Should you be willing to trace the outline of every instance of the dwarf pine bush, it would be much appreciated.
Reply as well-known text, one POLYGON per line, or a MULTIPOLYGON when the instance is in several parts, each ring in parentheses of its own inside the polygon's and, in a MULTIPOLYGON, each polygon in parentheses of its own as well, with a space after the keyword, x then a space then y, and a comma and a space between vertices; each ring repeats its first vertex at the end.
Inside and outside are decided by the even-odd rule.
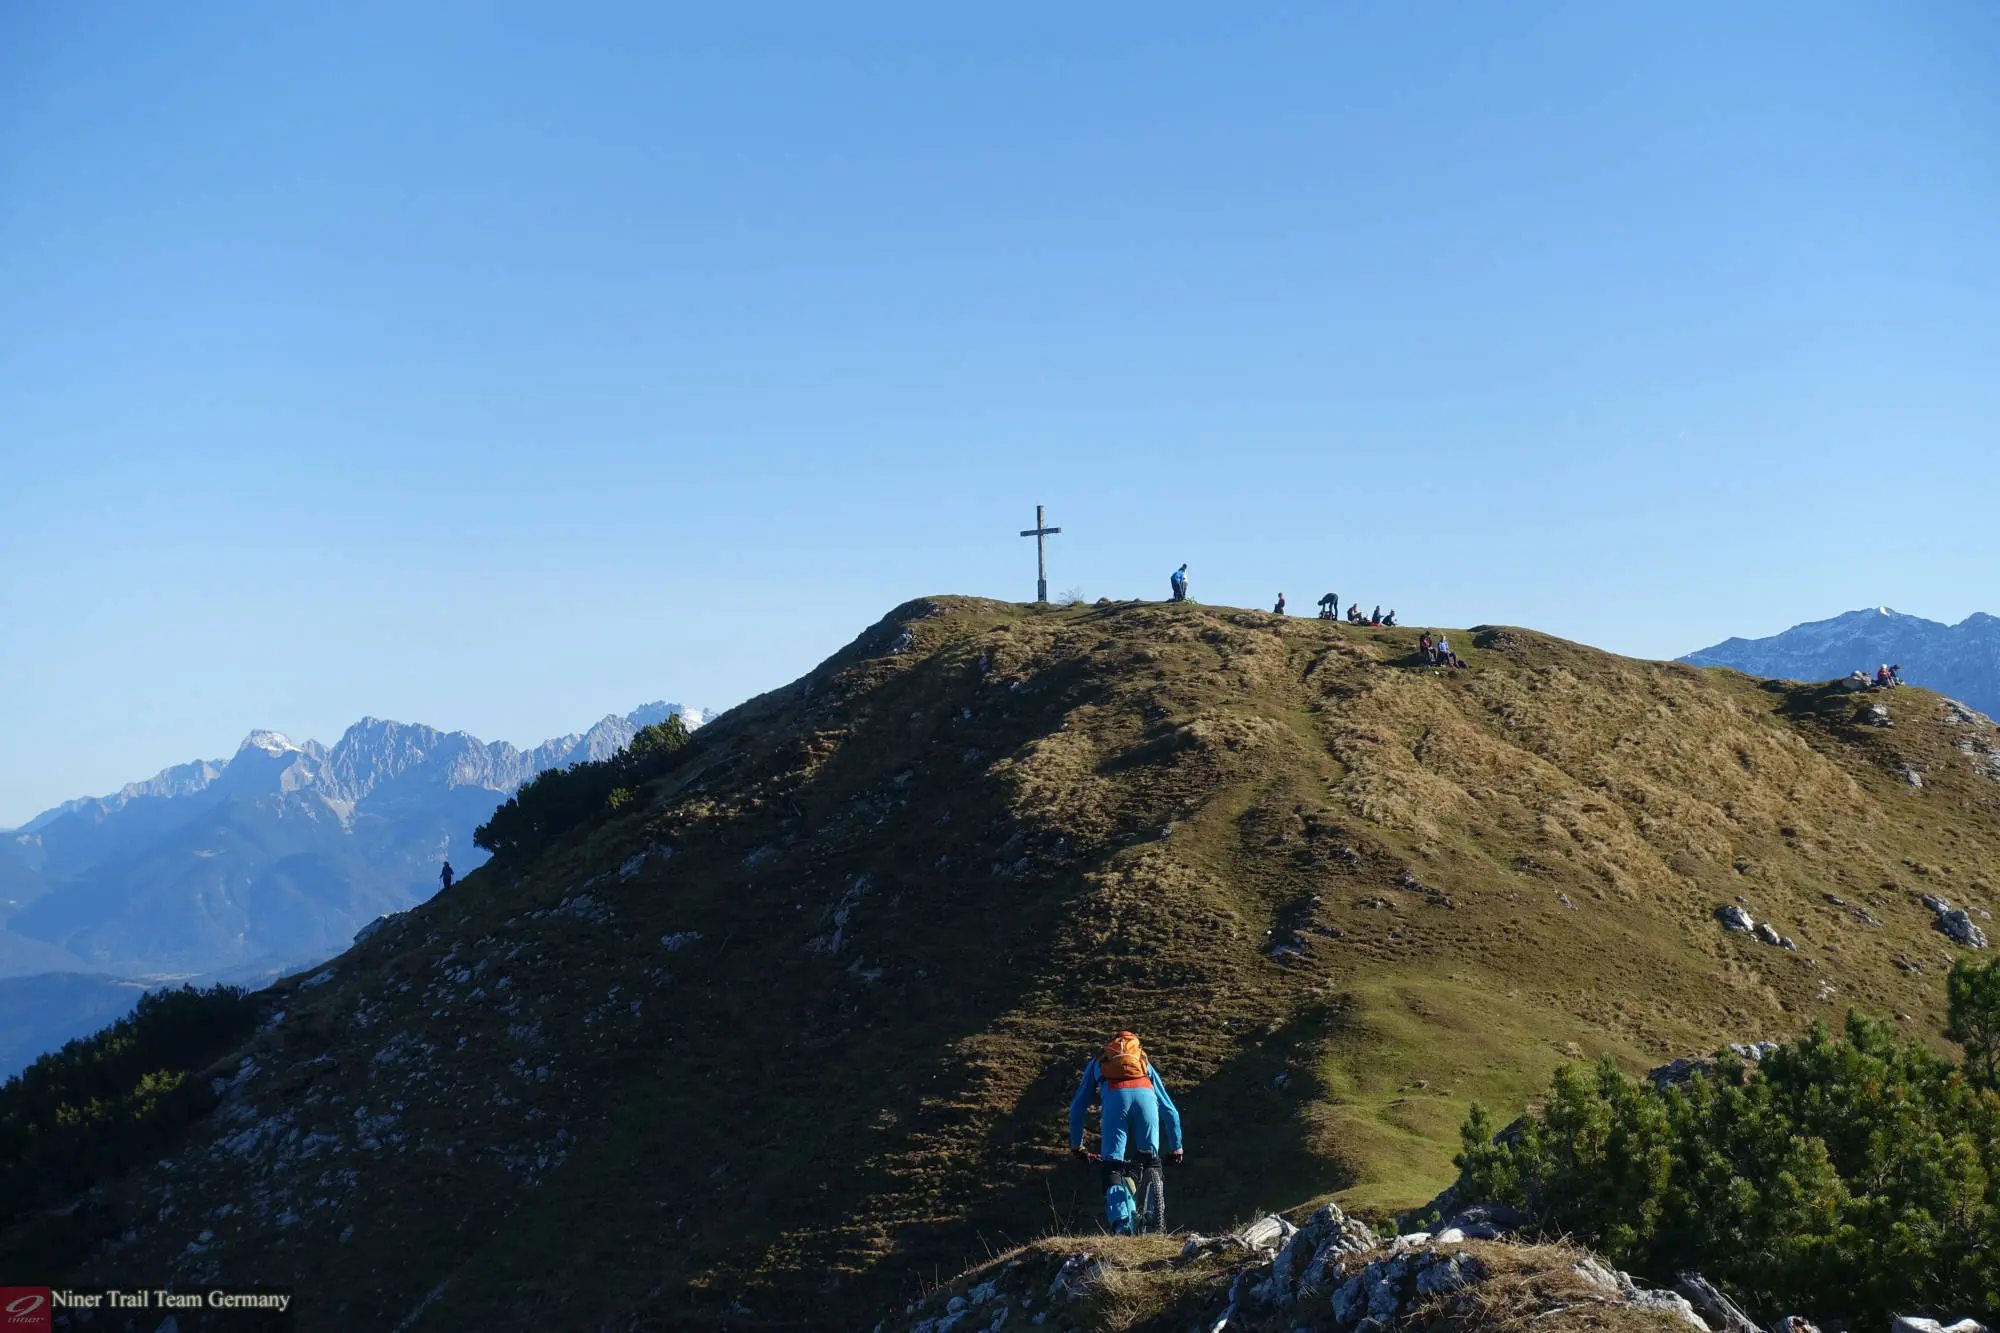
POLYGON ((676 715, 641 729, 629 744, 604 761, 587 761, 543 772, 524 784, 474 832, 474 844, 499 856, 531 856, 547 848, 563 835, 611 812, 631 806, 639 786, 668 772, 678 761, 692 738, 681 718, 676 715))
POLYGON ((59 1050, 45 1054, 0 1087, 0 1227, 139 1163, 151 1160, 174 1143, 184 1127, 213 1106, 214 1090, 193 1075, 240 1043, 254 1028, 258 1006, 242 990, 225 985, 200 990, 187 987, 144 994, 132 1013, 91 1036, 70 1041, 59 1050))
POLYGON ((1679 1271, 1698 1270, 1769 1320, 1786 1313, 1879 1324, 1895 1313, 1969 1314, 1990 1322, 2000 1315, 2000 1094, 1918 1041, 1900 1041, 1886 1025, 1849 1014, 1840 1038, 1820 1024, 1752 1069, 1725 1055, 1713 1070, 1662 1091, 1622 1073, 1608 1057, 1593 1069, 1571 1066, 1556 1072, 1543 1109, 1496 1138, 1489 1114, 1475 1104, 1462 1129, 1461 1194, 1521 1206, 1546 1230, 1568 1232, 1623 1267, 1656 1282, 1670 1283, 1679 1271))

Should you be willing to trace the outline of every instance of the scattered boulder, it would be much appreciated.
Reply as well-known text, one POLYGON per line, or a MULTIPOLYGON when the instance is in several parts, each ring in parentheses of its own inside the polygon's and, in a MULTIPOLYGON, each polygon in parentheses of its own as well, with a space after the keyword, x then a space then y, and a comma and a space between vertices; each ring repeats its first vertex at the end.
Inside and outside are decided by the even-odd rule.
POLYGON ((1939 915, 1935 923, 1936 927, 1957 943, 1973 949, 1983 949, 1987 947, 1987 938, 1981 928, 1975 924, 1965 909, 1957 909, 1939 915))
POLYGON ((1757 923, 1741 906, 1730 904, 1717 908, 1715 914, 1716 918, 1726 930, 1748 933, 1756 931, 1757 923))
POLYGON ((1268 1215, 1248 1224, 1234 1233, 1234 1239, 1247 1250, 1276 1250, 1290 1240, 1297 1229, 1285 1219, 1276 1215, 1268 1215))
MULTIPOLYGON (((1649 1071, 1645 1076, 1657 1091, 1684 1083, 1697 1076, 1709 1074, 1717 1067, 1717 1059, 1698 1055, 1680 1058, 1649 1071)), ((1723 1048, 1747 1065, 1755 1066, 1777 1049, 1781 1043, 1769 1040, 1750 1043, 1732 1043, 1723 1048)))
POLYGON ((1065 1260, 1047 1290, 1048 1299, 1059 1301, 1075 1300, 1085 1296, 1102 1281, 1103 1265, 1087 1252, 1077 1252, 1065 1260))
POLYGON ((1704 1317, 1707 1324, 1723 1333, 1762 1333, 1761 1329, 1700 1274, 1683 1272, 1678 1278, 1675 1289, 1690 1301, 1704 1317))
POLYGON ((1881 728, 1887 728, 1894 727, 1889 712, 1885 705, 1878 703, 1866 706, 1861 720, 1864 724, 1881 728))
POLYGON ((1973 726, 1992 726, 1991 720, 1956 700, 1946 699, 1943 703, 1945 723, 1952 725, 1973 726))
POLYGON ((1443 1237, 1455 1231, 1467 1239, 1498 1239, 1526 1225, 1530 1220, 1526 1214, 1509 1205, 1492 1203, 1478 1203, 1458 1210, 1442 1224, 1439 1235, 1443 1237))
POLYGON ((1983 949, 1987 947, 1987 937, 1965 909, 1953 907, 1949 900, 1937 895, 1927 894, 1922 896, 1922 904, 1934 913, 1934 928, 1945 934, 1956 943, 1972 949, 1983 949))
POLYGON ((1986 1326, 1968 1317, 1947 1325, 1934 1318, 1907 1316, 1900 1316, 1895 1319, 1891 1327, 1891 1333, 1987 1333, 1986 1326))

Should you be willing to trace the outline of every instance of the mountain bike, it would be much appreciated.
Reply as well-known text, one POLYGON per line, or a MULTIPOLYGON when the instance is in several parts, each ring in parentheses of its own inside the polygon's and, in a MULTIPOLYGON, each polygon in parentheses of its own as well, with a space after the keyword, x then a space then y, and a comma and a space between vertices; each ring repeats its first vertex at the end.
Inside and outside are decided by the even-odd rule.
POLYGON ((1144 1160, 1137 1162, 1103 1158, 1099 1153, 1087 1154, 1089 1161, 1102 1167, 1105 1181, 1106 1221, 1111 1233, 1119 1235, 1160 1234, 1165 1232, 1164 1181, 1160 1155, 1147 1153, 1144 1160))

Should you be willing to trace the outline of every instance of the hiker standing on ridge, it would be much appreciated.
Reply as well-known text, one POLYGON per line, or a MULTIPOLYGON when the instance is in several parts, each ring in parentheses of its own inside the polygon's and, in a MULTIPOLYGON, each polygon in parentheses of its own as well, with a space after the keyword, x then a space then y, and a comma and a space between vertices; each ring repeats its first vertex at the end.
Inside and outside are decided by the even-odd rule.
POLYGON ((1185 600, 1187 593, 1187 579, 1186 574, 1187 566, 1184 562, 1170 577, 1170 586, 1172 593, 1172 601, 1179 602, 1185 600))
POLYGON ((1101 1098, 1101 1156, 1108 1162, 1132 1160, 1142 1167, 1158 1167, 1163 1128, 1168 1159, 1178 1166, 1184 1159, 1180 1116, 1161 1079, 1132 1031, 1120 1031, 1107 1042, 1098 1056, 1086 1064, 1070 1108, 1070 1142, 1072 1154, 1084 1159, 1085 1120, 1092 1096, 1101 1098))
POLYGON ((448 860, 444 860, 440 874, 440 878, 442 887, 441 891, 447 891, 452 887, 454 880, 454 872, 448 860))
POLYGON ((1286 601, 1282 590, 1278 595, 1273 614, 1283 616, 1286 612, 1286 601))

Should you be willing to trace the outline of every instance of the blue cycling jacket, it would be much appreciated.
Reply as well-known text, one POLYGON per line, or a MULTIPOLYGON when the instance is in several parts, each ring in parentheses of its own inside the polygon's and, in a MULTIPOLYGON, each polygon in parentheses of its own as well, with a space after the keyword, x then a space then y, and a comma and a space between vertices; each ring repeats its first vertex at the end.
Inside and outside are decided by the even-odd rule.
MULTIPOLYGON (((1070 1141, 1072 1147, 1082 1147, 1084 1138, 1084 1128, 1090 1101, 1098 1095, 1103 1084, 1098 1060, 1093 1058, 1085 1068, 1070 1109, 1070 1141)), ((1158 1100, 1165 1151, 1172 1152, 1182 1149, 1182 1134, 1180 1116, 1156 1068, 1148 1060, 1148 1071, 1152 1090, 1158 1100)))

